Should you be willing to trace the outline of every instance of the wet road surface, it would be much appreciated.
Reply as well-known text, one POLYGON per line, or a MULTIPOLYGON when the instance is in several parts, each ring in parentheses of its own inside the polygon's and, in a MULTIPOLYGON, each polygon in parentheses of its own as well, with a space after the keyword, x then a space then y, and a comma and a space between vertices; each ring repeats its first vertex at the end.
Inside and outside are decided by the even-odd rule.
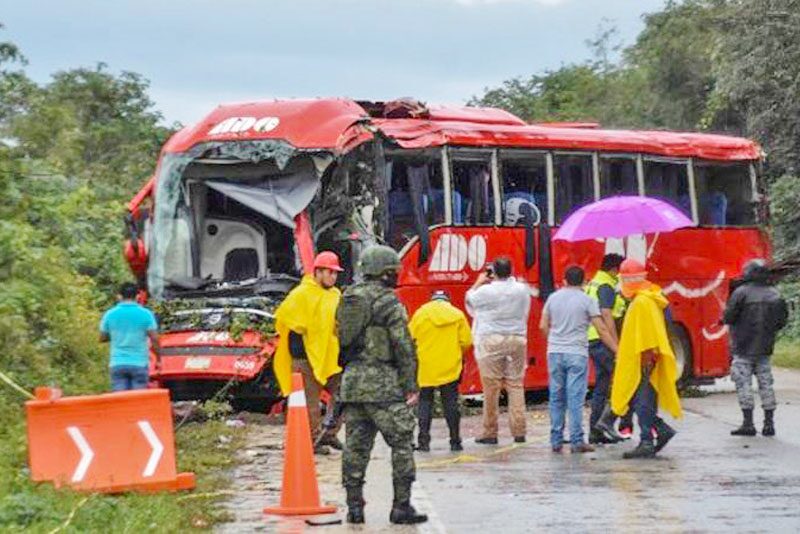
MULTIPOLYGON (((228 531, 331 532, 465 532, 495 530, 499 532, 562 531, 570 532, 607 531, 711 532, 725 529, 740 532, 800 532, 800 372, 777 370, 776 382, 779 405, 776 415, 777 437, 733 437, 728 434, 741 420, 734 393, 726 392, 683 400, 685 418, 672 423, 680 432, 655 460, 621 460, 621 454, 637 441, 603 447, 591 454, 552 453, 546 439, 550 428, 545 405, 533 407, 528 413, 528 442, 522 445, 512 444, 503 416, 499 446, 484 446, 473 443, 479 427, 479 417, 465 417, 462 424, 466 450, 458 456, 449 452, 444 420, 435 419, 432 453, 417 453, 418 479, 414 489, 414 504, 431 515, 431 522, 415 527, 393 527, 387 522, 392 490, 388 451, 380 438, 372 459, 366 490, 367 527, 307 527, 303 521, 267 518, 256 513, 223 529, 228 531)), ((322 498, 344 508, 344 494, 338 483, 339 455, 317 460, 322 498)), ((271 461, 269 467, 259 466, 259 473, 280 480, 280 466, 271 461)), ((274 483, 268 495, 255 492, 260 511, 265 499, 275 503, 278 497, 274 483)), ((731 386, 723 384, 711 389, 731 391, 731 386)), ((761 412, 756 409, 756 424, 760 430, 761 412)), ((233 513, 240 517, 246 503, 233 513)))

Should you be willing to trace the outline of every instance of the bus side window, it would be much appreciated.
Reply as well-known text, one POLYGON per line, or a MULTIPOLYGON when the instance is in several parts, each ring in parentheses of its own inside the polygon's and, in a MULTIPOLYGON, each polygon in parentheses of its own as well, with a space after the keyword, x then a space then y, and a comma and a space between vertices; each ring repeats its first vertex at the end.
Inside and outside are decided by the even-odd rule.
POLYGON ((753 203, 749 163, 727 163, 695 162, 695 186, 697 197, 698 212, 700 225, 723 226, 739 226, 755 224, 755 207, 753 203))
POLYGON ((592 158, 588 155, 573 156, 556 154, 554 158, 555 188, 555 198, 556 210, 555 223, 559 224, 577 209, 594 201, 594 190, 592 158))
POLYGON ((544 154, 516 154, 512 153, 501 153, 502 201, 502 221, 505 226, 525 226, 527 217, 531 217, 534 224, 547 221, 548 206, 546 160, 544 154))
POLYGON ((472 160, 453 160, 452 167, 453 223, 470 225, 483 224, 491 224, 493 220, 494 210, 490 167, 488 162, 472 160))
POLYGON ((668 162, 653 160, 645 160, 644 164, 645 184, 645 195, 665 201, 678 208, 691 220, 691 205, 686 162, 668 162))
POLYGON ((618 195, 638 195, 639 191, 635 159, 626 157, 608 157, 600 156, 600 194, 601 198, 618 195))
POLYGON ((398 250, 417 234, 415 223, 415 209, 421 213, 425 224, 429 226, 444 223, 444 194, 440 160, 433 160, 399 156, 391 158, 387 163, 388 197, 389 214, 386 235, 388 244, 398 250), (415 182, 419 188, 420 198, 417 206, 414 205, 413 187, 415 182))

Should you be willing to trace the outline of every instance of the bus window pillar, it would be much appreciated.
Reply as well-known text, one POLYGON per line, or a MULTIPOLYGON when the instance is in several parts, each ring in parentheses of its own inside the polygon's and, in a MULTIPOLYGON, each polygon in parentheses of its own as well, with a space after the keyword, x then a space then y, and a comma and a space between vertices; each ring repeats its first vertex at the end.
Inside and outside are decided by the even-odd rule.
POLYGON ((640 153, 636 158, 636 168, 638 187, 638 192, 639 196, 645 196, 645 189, 644 168, 643 159, 640 153))
POLYGON ((595 151, 592 155, 593 182, 594 194, 594 199, 595 201, 599 200, 601 195, 600 190, 600 171, 599 154, 595 151))
POLYGON ((555 193, 554 160, 552 152, 546 152, 546 163, 547 189, 548 208, 547 221, 550 226, 555 226, 555 193))
POLYGON ((500 180, 499 163, 498 150, 496 149, 491 152, 490 168, 493 194, 494 198, 494 224, 499 227, 502 223, 502 211, 501 213, 502 200, 500 188, 500 180))
POLYGON ((697 201, 696 186, 694 168, 694 161, 691 157, 687 162, 687 171, 692 220, 697 225, 699 225, 699 217, 697 201))
POLYGON ((441 149, 441 159, 443 183, 444 207, 444 222, 448 226, 453 224, 452 205, 452 200, 451 171, 448 147, 444 145, 441 149))

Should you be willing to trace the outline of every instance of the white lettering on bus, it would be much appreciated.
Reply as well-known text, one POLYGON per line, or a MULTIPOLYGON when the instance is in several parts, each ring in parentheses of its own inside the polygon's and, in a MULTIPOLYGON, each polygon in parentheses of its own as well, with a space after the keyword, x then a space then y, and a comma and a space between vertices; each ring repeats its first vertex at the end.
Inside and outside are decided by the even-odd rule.
POLYGON ((218 135, 228 133, 242 133, 251 130, 261 133, 272 131, 280 124, 279 118, 270 116, 260 118, 252 117, 230 117, 220 122, 210 129, 208 135, 218 135))
POLYGON ((429 272, 453 272, 462 271, 468 265, 473 272, 482 269, 486 260, 486 237, 482 235, 474 235, 468 243, 464 236, 456 234, 445 234, 437 242, 429 267, 429 272))
POLYGON ((230 336, 228 332, 214 332, 202 331, 194 334, 188 338, 187 337, 186 343, 196 343, 219 342, 225 342, 230 340, 230 336))

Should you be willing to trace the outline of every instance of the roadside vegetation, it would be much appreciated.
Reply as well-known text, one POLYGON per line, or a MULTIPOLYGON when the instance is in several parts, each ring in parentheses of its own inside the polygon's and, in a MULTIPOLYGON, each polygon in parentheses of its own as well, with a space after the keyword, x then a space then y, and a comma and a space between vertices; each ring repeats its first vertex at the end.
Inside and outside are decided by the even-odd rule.
MULTIPOLYGON (((122 257, 124 205, 151 174, 160 146, 179 125, 166 125, 148 95, 148 82, 136 73, 113 71, 103 64, 56 72, 46 84, 35 83, 27 76, 24 52, 4 40, 0 24, 0 333, 0 371, 29 391, 38 385, 58 385, 67 395, 108 390, 107 348, 98 343, 97 326, 101 311, 111 304, 117 285, 130 277, 122 257)), ((800 0, 688 0, 667 3, 663 10, 646 16, 644 29, 632 45, 622 48, 612 27, 607 25, 589 45, 594 56, 588 61, 513 79, 474 98, 471 103, 502 107, 530 121, 596 120, 610 127, 662 128, 718 131, 756 138, 765 147, 776 255, 780 260, 800 257, 800 83, 800 0)), ((213 504, 224 487, 223 471, 229 466, 239 436, 218 421, 201 425, 189 424, 177 431, 180 468, 198 474, 198 491, 175 499, 174 495, 87 496, 28 482, 22 396, 0 382, 0 530, 52 531, 69 522, 65 530, 88 532, 204 529, 225 518, 213 504)), ((800 324, 795 316, 779 346, 775 364, 800 366, 800 324)), ((797 277, 784 290, 799 297, 797 277)))

